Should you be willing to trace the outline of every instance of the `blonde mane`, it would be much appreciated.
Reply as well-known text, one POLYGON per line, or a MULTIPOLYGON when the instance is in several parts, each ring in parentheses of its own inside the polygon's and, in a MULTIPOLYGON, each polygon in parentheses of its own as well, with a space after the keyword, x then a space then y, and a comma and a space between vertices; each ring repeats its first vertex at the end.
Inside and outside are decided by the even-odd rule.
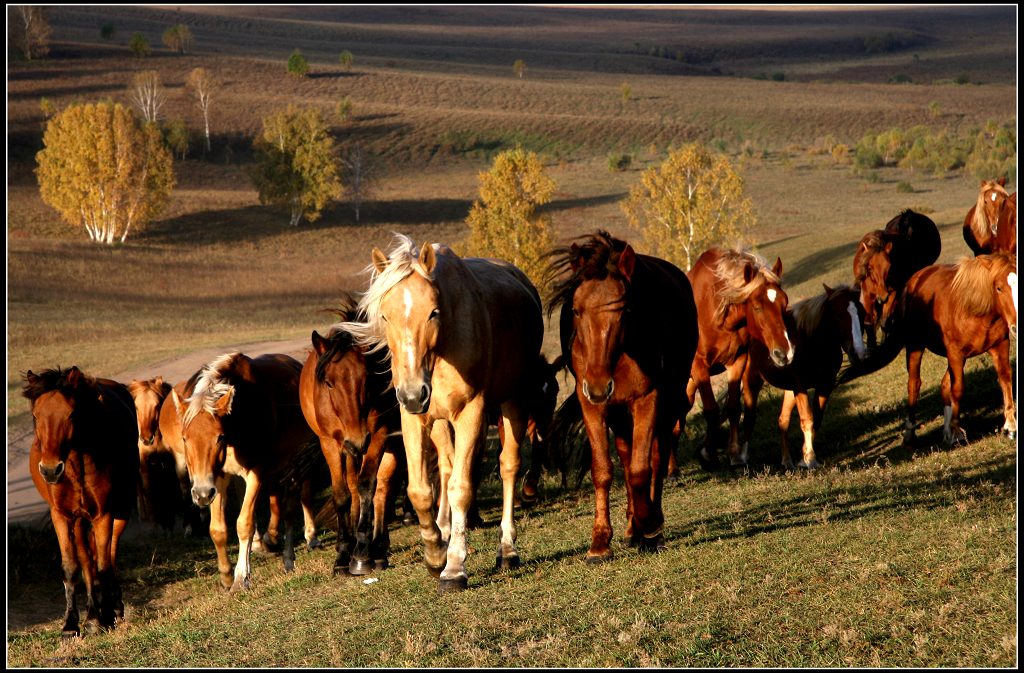
POLYGON ((781 280, 767 265, 763 258, 751 252, 730 249, 723 250, 712 270, 717 280, 716 291, 719 301, 715 314, 716 322, 720 322, 730 306, 744 303, 759 289, 767 283, 773 283, 781 286, 781 280), (753 277, 749 282, 744 281, 744 267, 751 263, 756 271, 753 277))
POLYGON ((220 356, 204 366, 196 383, 192 395, 184 401, 188 406, 182 422, 185 426, 203 411, 214 413, 216 403, 224 396, 233 392, 234 386, 224 378, 227 370, 240 352, 232 352, 220 356))
POLYGON ((986 214, 986 193, 993 191, 1001 195, 1004 200, 1009 196, 1008 192, 997 182, 993 180, 989 180, 984 183, 979 190, 979 192, 971 222, 971 228, 975 233, 976 236, 988 236, 992 235, 992 227, 996 225, 996 221, 990 221, 986 214))
MULTIPOLYGON (((370 273, 370 284, 356 306, 356 313, 365 316, 365 322, 345 321, 333 325, 331 329, 339 329, 350 333, 356 343, 372 352, 379 350, 387 345, 385 333, 381 317, 381 303, 387 293, 413 273, 417 273, 428 280, 433 281, 432 274, 428 273, 419 262, 419 249, 410 237, 396 232, 391 249, 387 253, 388 262, 383 271, 378 271, 373 262, 363 270, 370 273)), ((440 247, 434 243, 435 251, 440 247)))
POLYGON ((950 287, 954 306, 958 314, 970 316, 984 316, 995 310, 996 299, 993 282, 999 275, 1007 275, 1016 268, 1015 256, 1004 253, 997 253, 990 255, 971 258, 963 258, 957 265, 956 273, 950 287))

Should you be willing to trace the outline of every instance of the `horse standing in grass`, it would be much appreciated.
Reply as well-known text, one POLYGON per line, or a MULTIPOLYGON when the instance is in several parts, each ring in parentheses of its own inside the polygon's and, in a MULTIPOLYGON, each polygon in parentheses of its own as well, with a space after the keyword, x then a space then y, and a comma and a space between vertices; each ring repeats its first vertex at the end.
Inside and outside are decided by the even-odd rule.
POLYGON ((789 300, 781 285, 782 262, 779 258, 770 270, 763 260, 749 252, 712 248, 702 254, 687 275, 692 285, 699 321, 699 339, 686 391, 686 404, 682 420, 694 404, 696 392, 700 391, 707 428, 705 443, 698 456, 703 466, 709 469, 718 467, 718 458, 713 436, 719 422, 719 409, 711 384, 710 376, 725 371, 728 379, 728 400, 726 409, 730 425, 729 454, 732 467, 746 466, 749 442, 755 424, 757 399, 761 385, 760 377, 748 369, 748 355, 753 343, 761 344, 769 360, 778 367, 785 367, 793 361, 795 349, 783 320, 789 300), (739 430, 741 383, 744 411, 744 442, 740 444, 739 430))
POLYGON ((159 487, 163 485, 158 461, 161 456, 172 453, 163 443, 159 425, 161 409, 164 401, 170 393, 171 386, 165 382, 161 376, 146 380, 132 380, 128 385, 128 389, 134 401, 139 434, 138 443, 140 470, 138 497, 140 519, 144 521, 157 522, 169 529, 173 527, 174 509, 165 506, 159 501, 164 494, 159 487), (151 476, 151 469, 157 469, 151 476))
MULTIPOLYGON (((385 517, 388 503, 394 500, 400 461, 405 463, 400 437, 388 438, 401 430, 400 414, 391 386, 387 350, 368 351, 355 343, 351 333, 334 328, 325 338, 313 330, 312 346, 302 370, 299 387, 300 404, 306 421, 319 438, 321 449, 331 473, 332 492, 338 519, 338 544, 334 570, 360 576, 388 566, 389 538, 385 517)), ((354 302, 350 299, 338 313, 343 321, 357 318, 354 302)))
POLYGON ((904 444, 910 444, 914 440, 916 428, 916 410, 921 384, 920 369, 923 353, 926 349, 947 358, 947 370, 942 381, 944 412, 943 440, 948 447, 957 441, 966 441, 966 434, 959 424, 960 403, 964 392, 964 364, 967 359, 987 352, 992 357, 1004 399, 1004 432, 1014 439, 1017 429, 1012 387, 1013 375, 1009 360, 1010 336, 1017 336, 1017 287, 1016 256, 1004 252, 965 259, 956 265, 930 266, 916 273, 908 282, 902 302, 902 322, 906 351, 908 378, 908 418, 905 423, 904 444))
POLYGON ((513 514, 515 482, 520 465, 520 446, 526 429, 529 404, 529 371, 540 351, 543 329, 540 298, 534 286, 520 270, 505 262, 475 258, 462 259, 446 247, 424 244, 418 251, 410 238, 397 234, 390 256, 373 249, 372 280, 358 307, 367 322, 343 322, 339 327, 356 335, 359 343, 376 349, 387 345, 392 355, 392 379, 401 408, 401 421, 409 474, 408 494, 418 516, 427 569, 440 574, 440 592, 466 589, 466 515, 473 496, 472 466, 486 428, 488 408, 498 405, 505 430, 500 457, 503 505, 496 565, 502 569, 519 565, 513 514), (434 438, 441 477, 441 502, 436 523, 432 516, 433 495, 428 475, 428 458, 434 438))
POLYGON ((36 374, 28 370, 22 394, 31 401, 35 437, 30 451, 29 466, 31 477, 39 493, 50 506, 50 515, 59 543, 63 568, 66 605, 62 635, 79 636, 80 617, 75 595, 77 576, 80 570, 85 584, 87 608, 85 630, 91 633, 114 626, 117 618, 123 617, 124 607, 116 567, 118 544, 132 509, 139 472, 138 433, 132 397, 125 386, 112 380, 88 377, 74 366, 67 370, 52 369, 36 374))
POLYGON ((794 405, 798 409, 803 437, 802 459, 796 466, 812 470, 819 467, 812 440, 820 428, 827 403, 836 385, 836 377, 840 370, 844 351, 852 362, 859 362, 866 354, 861 328, 864 312, 857 289, 843 285, 833 289, 825 285, 823 294, 795 303, 786 313, 787 328, 796 349, 794 359, 788 366, 778 367, 770 361, 763 345, 758 342, 751 345, 751 368, 771 385, 785 391, 778 423, 781 435, 781 463, 785 469, 794 469, 787 436, 794 405), (810 397, 808 391, 814 389, 815 397, 810 397))
MULTIPOLYGON (((183 401, 172 390, 172 397, 180 419, 182 440, 192 484, 191 495, 196 505, 211 509, 210 534, 216 548, 221 585, 234 591, 249 589, 251 573, 250 556, 255 528, 254 510, 257 498, 264 488, 271 497, 287 497, 284 475, 295 469, 295 463, 316 441, 300 410, 298 388, 302 364, 287 355, 275 354, 252 358, 237 352, 223 355, 204 366, 190 397, 183 401), (227 554, 227 528, 225 518, 225 502, 230 475, 241 476, 247 485, 236 524, 240 551, 233 575, 227 554)), ((290 518, 285 516, 284 568, 289 572, 295 564, 290 518)))
POLYGON ((966 243, 975 256, 991 253, 994 249, 993 244, 998 234, 998 224, 1000 216, 1009 195, 1005 188, 1007 178, 1003 177, 996 180, 983 180, 980 185, 976 203, 968 212, 963 223, 963 236, 966 243))
POLYGON ((576 401, 591 445, 591 471, 595 492, 595 512, 591 546, 585 558, 589 564, 613 559, 609 493, 613 475, 607 432, 611 429, 626 478, 627 508, 626 540, 647 551, 664 549, 662 489, 670 455, 675 451, 685 402, 684 391, 697 346, 697 310, 689 280, 681 270, 665 260, 635 253, 630 245, 601 231, 567 247, 551 251, 550 276, 565 276, 554 285, 548 313, 558 310, 562 353, 576 379, 576 401))
POLYGON ((865 312, 865 325, 869 346, 875 348, 878 325, 888 331, 890 318, 893 313, 898 295, 908 280, 916 271, 935 263, 941 252, 941 239, 935 223, 925 215, 906 209, 889 221, 884 229, 870 232, 863 237, 854 256, 853 265, 855 284, 860 290, 860 302, 865 312))

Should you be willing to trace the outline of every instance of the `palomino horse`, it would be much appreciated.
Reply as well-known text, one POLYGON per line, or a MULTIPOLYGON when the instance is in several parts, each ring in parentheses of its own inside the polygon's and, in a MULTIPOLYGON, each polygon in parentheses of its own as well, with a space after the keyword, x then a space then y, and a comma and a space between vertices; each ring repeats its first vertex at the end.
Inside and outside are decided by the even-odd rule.
POLYGON ((684 405, 683 393, 697 346, 697 310, 689 281, 683 272, 665 260, 635 253, 631 246, 601 230, 577 243, 551 251, 550 276, 567 275, 554 284, 548 312, 559 310, 561 350, 576 379, 576 396, 591 447, 591 471, 595 492, 595 511, 591 546, 585 558, 589 564, 613 559, 609 495, 613 474, 608 445, 608 428, 614 433, 616 449, 625 472, 627 500, 626 540, 652 552, 664 548, 661 494, 670 456, 679 440, 677 428, 684 405))
POLYGON ((752 343, 760 342, 774 365, 784 367, 793 361, 795 349, 787 331, 783 317, 788 306, 788 298, 781 286, 782 263, 779 258, 770 270, 763 260, 752 253, 728 249, 712 248, 701 255, 688 274, 698 309, 699 340, 686 390, 687 400, 682 419, 693 406, 696 392, 700 391, 707 428, 704 446, 698 456, 703 466, 710 469, 718 466, 718 458, 713 436, 719 422, 719 409, 711 384, 710 376, 725 371, 728 379, 728 400, 726 409, 730 425, 729 454, 732 467, 745 466, 748 458, 748 447, 755 420, 760 378, 748 371, 748 355, 752 343), (745 438, 741 447, 739 436, 740 395, 741 379, 743 384, 743 397, 745 438))
POLYGON ((392 378, 399 402, 409 477, 408 493, 418 516, 426 566, 433 572, 440 572, 440 591, 466 589, 466 514, 473 496, 472 465, 486 428, 488 407, 500 406, 505 432, 500 458, 503 505, 497 566, 514 567, 519 564, 513 515, 515 482, 520 464, 520 447, 527 425, 530 368, 539 354, 543 332, 540 296, 522 271, 505 262, 474 258, 462 259, 445 246, 424 245, 418 250, 407 236, 397 235, 389 257, 373 249, 372 280, 358 307, 367 322, 344 322, 339 327, 356 335, 359 343, 372 347, 388 346, 392 355, 392 378), (436 523, 432 517, 432 491, 427 472, 431 438, 435 441, 441 481, 441 502, 436 523))
POLYGON ((941 239, 935 223, 925 215, 906 209, 889 221, 884 229, 870 232, 863 237, 854 256, 853 265, 855 284, 860 290, 860 302, 865 312, 865 325, 869 346, 876 346, 876 332, 878 325, 888 330, 887 325, 895 307, 896 299, 906 282, 916 271, 935 263, 941 252, 941 239))
MULTIPOLYGON (((250 589, 250 555, 255 527, 254 511, 257 498, 264 487, 271 496, 283 496, 282 474, 293 469, 293 463, 315 439, 300 410, 298 391, 301 363, 287 355, 275 354, 251 358, 235 351, 221 356, 204 366, 190 397, 183 401, 174 390, 171 394, 181 422, 181 435, 192 486, 191 497, 199 507, 211 507, 210 535, 216 548, 221 585, 234 591, 250 589), (233 576, 227 554, 227 529, 224 509, 230 475, 242 476, 246 487, 236 526, 239 542, 239 553, 233 576)), ((294 559, 290 520, 286 516, 284 561, 286 571, 293 569, 294 559)))
POLYGON ((994 252, 1001 251, 1016 255, 1017 241, 1016 237, 1017 217, 1017 195, 1015 191, 1005 202, 997 224, 997 230, 992 246, 994 252))
MULTIPOLYGON (((299 387, 299 398, 304 418, 317 436, 331 474, 332 492, 338 520, 338 544, 334 570, 361 576, 388 566, 389 538, 385 517, 388 503, 394 498, 399 458, 403 461, 401 441, 389 441, 389 435, 400 432, 401 424, 397 404, 392 392, 387 350, 367 351, 355 344, 351 333, 335 328, 325 338, 313 330, 312 346, 302 370, 299 387)), ((354 301, 350 299, 337 314, 344 320, 356 319, 354 301)))
POLYGON ((139 434, 138 444, 140 467, 140 477, 138 493, 139 518, 144 521, 158 522, 166 528, 173 527, 174 509, 164 506, 161 502, 163 480, 159 478, 162 473, 158 470, 151 476, 151 469, 160 467, 157 463, 162 454, 169 453, 163 443, 159 425, 162 404, 169 394, 171 387, 161 376, 146 380, 133 380, 127 385, 134 402, 139 434))
MULTIPOLYGON (((172 398, 168 395, 172 401, 161 405, 159 418, 160 440, 158 448, 170 453, 174 459, 176 473, 180 487, 184 529, 186 535, 199 535, 203 528, 202 511, 193 501, 191 495, 191 481, 189 475, 184 445, 181 436, 181 425, 179 415, 172 398)), ((186 381, 179 382, 172 389, 180 401, 191 395, 202 371, 200 368, 186 381)))
POLYGON ((138 434, 132 398, 125 386, 114 381, 89 377, 74 366, 67 370, 49 369, 37 374, 27 371, 23 394, 31 403, 35 437, 30 451, 29 466, 31 477, 39 493, 50 506, 50 515, 60 545, 66 604, 62 633, 66 636, 79 635, 80 618, 75 595, 77 573, 81 570, 87 601, 86 631, 91 633, 114 626, 116 618, 123 617, 124 607, 116 567, 118 544, 132 509, 138 477, 138 434))
POLYGON ((999 217, 1009 196, 1005 188, 1007 178, 1003 177, 998 180, 985 180, 981 182, 976 203, 968 212, 965 218, 963 226, 963 236, 966 243, 975 256, 992 252, 994 240, 997 236, 999 217))
POLYGON ((796 351, 792 363, 781 368, 770 362, 763 345, 756 343, 751 345, 751 366, 768 384, 785 391, 778 423, 781 435, 781 463, 785 469, 794 469, 790 454, 787 434, 794 406, 798 409, 803 437, 802 459, 796 466, 813 470, 820 466, 815 455, 813 440, 821 425, 823 414, 841 368, 844 351, 854 364, 865 356, 865 348, 861 328, 864 312, 856 289, 843 285, 833 289, 825 285, 823 294, 793 304, 786 314, 788 333, 792 336, 796 351), (810 389, 814 389, 816 399, 807 395, 810 389))
POLYGON ((1004 399, 1004 430, 1012 439, 1016 434, 1016 417, 1012 389, 1013 374, 1009 362, 1010 335, 1017 336, 1017 287, 1016 256, 1004 252, 964 259, 957 265, 930 266, 916 273, 907 284, 902 305, 908 376, 908 418, 905 424, 904 443, 912 444, 916 429, 916 409, 921 385, 920 368, 924 349, 946 357, 948 365, 941 387, 944 406, 943 438, 947 446, 957 441, 966 441, 966 434, 959 424, 960 403, 964 392, 964 364, 966 359, 987 352, 992 357, 1004 399))

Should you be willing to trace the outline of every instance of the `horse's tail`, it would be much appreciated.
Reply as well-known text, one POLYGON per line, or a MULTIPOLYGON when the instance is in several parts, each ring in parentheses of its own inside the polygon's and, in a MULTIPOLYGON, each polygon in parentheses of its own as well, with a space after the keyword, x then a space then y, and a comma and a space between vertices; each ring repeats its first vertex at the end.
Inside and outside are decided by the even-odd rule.
POLYGON ((577 395, 573 392, 563 402, 556 411, 552 420, 547 437, 548 454, 556 463, 564 481, 570 472, 576 471, 575 487, 578 488, 582 481, 584 473, 591 463, 591 448, 584 429, 582 409, 577 395))
POLYGON ((881 344, 870 352, 866 358, 854 364, 844 364, 840 371, 836 381, 837 386, 867 375, 875 373, 891 363, 898 356, 905 346, 906 340, 904 321, 900 318, 892 321, 890 330, 881 344))

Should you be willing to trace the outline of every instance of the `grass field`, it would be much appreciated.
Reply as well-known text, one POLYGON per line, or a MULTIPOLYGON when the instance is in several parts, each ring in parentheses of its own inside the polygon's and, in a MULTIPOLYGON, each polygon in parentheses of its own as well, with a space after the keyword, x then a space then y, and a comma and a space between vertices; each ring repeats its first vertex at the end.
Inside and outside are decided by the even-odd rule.
MULTIPOLYGON (((372 246, 387 247, 396 230, 416 239, 456 243, 468 233, 464 219, 477 195, 477 175, 497 152, 518 143, 541 153, 558 190, 546 209, 560 241, 601 228, 633 241, 619 204, 644 168, 660 163, 668 147, 697 139, 726 151, 738 166, 758 220, 752 236, 761 255, 784 260, 783 280, 791 301, 819 293, 822 284, 852 283, 852 257, 858 239, 909 206, 938 224, 946 263, 969 253, 959 229, 977 194, 978 178, 958 170, 939 176, 883 167, 869 180, 818 149, 832 141, 854 145, 864 134, 917 125, 956 133, 1016 121, 1016 21, 1013 7, 801 11, 322 7, 270 7, 54 7, 51 55, 40 62, 8 61, 7 437, 30 424, 20 373, 59 365, 107 376, 206 347, 303 337, 333 321, 325 312, 344 289, 359 289, 372 246), (213 152, 202 158, 198 135, 189 159, 175 162, 177 185, 165 214, 121 247, 95 247, 41 201, 33 171, 45 121, 39 105, 126 98, 133 73, 156 68, 169 94, 164 113, 198 130, 202 120, 184 92, 184 76, 197 65, 213 70, 223 83, 212 105, 213 152), (317 223, 290 228, 285 215, 261 206, 245 172, 262 117, 290 103, 319 106, 330 115, 344 97, 352 100, 353 118, 334 122, 339 141, 361 140, 375 157, 378 184, 358 224, 346 203, 331 206, 317 223), (197 37, 193 53, 180 57, 159 46, 162 29, 181 20, 197 37), (284 62, 295 47, 309 57, 313 74, 302 80, 286 77, 284 62), (132 59, 125 44, 139 30, 156 49, 147 59, 132 59), (608 172, 607 154, 632 153, 631 170, 608 172), (101 41, 99 27, 109 20, 117 26, 113 41, 101 41), (350 72, 337 63, 343 48, 356 55, 350 72), (529 67, 520 81, 511 69, 518 57, 529 67)), ((330 574, 332 551, 300 553, 295 574, 284 575, 278 557, 257 558, 252 592, 231 597, 216 590, 213 544, 138 530, 125 542, 121 563, 129 619, 111 634, 60 641, 61 592, 58 550, 52 532, 8 525, 8 667, 397 666, 888 666, 1013 667, 1017 661, 1016 443, 995 434, 1002 423, 1001 397, 988 357, 969 361, 964 422, 971 444, 942 449, 940 384, 944 360, 925 357, 920 440, 912 449, 899 445, 907 386, 902 360, 836 391, 816 446, 826 468, 812 475, 778 470, 778 391, 763 390, 749 476, 701 472, 692 456, 706 429, 698 412, 691 414, 682 478, 665 492, 667 552, 651 557, 621 545, 625 500, 620 480, 612 490, 616 561, 593 569, 583 564, 594 510, 589 482, 564 492, 548 474, 543 503, 517 515, 523 568, 508 574, 492 571, 499 488, 491 454, 482 491, 485 527, 470 533, 470 591, 441 598, 421 562, 419 534, 406 526, 392 529, 393 563, 374 585, 330 574)), ((548 326, 544 352, 555 353, 556 326, 548 326)))

